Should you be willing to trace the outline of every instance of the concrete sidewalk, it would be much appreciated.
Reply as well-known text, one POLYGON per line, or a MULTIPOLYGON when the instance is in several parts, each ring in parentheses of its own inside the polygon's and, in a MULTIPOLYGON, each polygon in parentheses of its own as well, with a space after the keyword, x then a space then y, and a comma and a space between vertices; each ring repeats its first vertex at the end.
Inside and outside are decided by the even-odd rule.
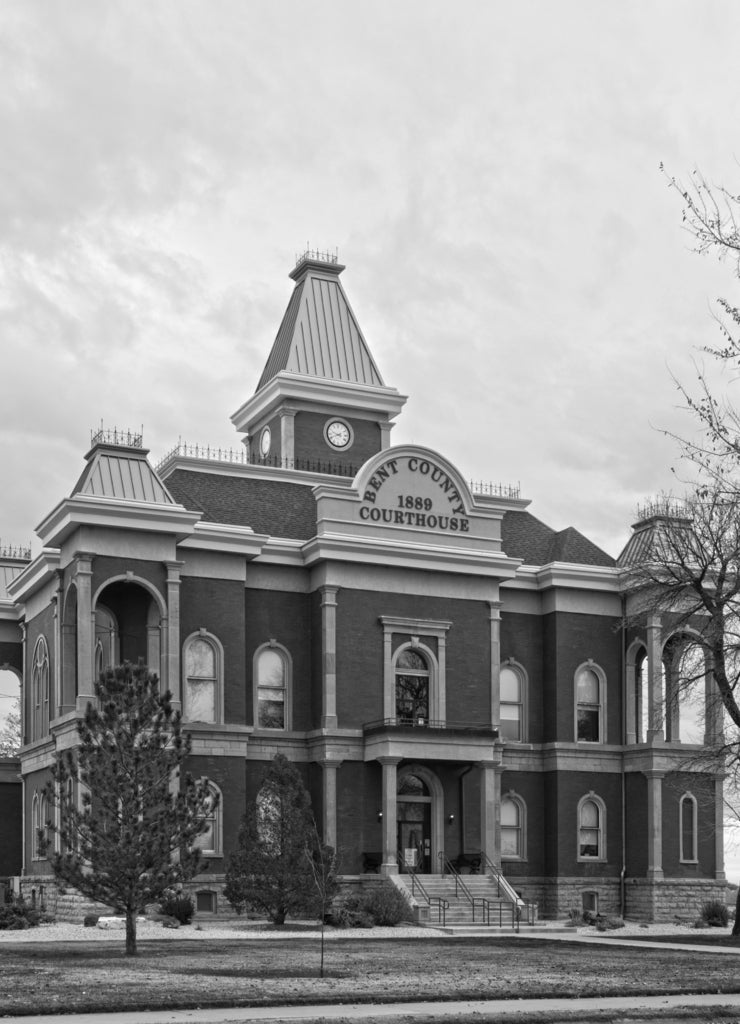
POLYGON ((549 1021, 558 1020, 558 1014, 568 1015, 577 1012, 616 1011, 643 1011, 648 1018, 653 1014, 695 1008, 699 1016, 711 1008, 726 1007, 734 1009, 740 1018, 740 994, 715 994, 639 996, 573 999, 560 998, 552 999, 469 1000, 450 1002, 422 1002, 371 1004, 341 1004, 323 1005, 144 1011, 139 1010, 120 1013, 94 1013, 9 1017, 2 1017, 3 1024, 246 1024, 268 1021, 291 1021, 314 1022, 343 1019, 358 1021, 381 1018, 397 1019, 420 1017, 427 1021, 470 1020, 475 1016, 494 1015, 501 1017, 540 1013, 549 1021))

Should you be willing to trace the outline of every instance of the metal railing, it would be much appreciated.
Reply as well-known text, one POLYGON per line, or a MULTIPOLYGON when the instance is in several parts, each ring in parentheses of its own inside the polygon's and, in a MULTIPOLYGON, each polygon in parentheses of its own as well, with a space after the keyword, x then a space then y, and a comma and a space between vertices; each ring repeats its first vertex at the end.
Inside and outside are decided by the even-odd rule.
POLYGON ((435 908, 437 912, 437 923, 440 923, 444 928, 446 921, 446 913, 449 908, 449 902, 446 898, 438 896, 430 896, 414 868, 406 862, 402 854, 398 853, 397 858, 399 867, 403 872, 411 877, 411 894, 415 898, 417 889, 426 902, 430 910, 430 918, 432 909, 435 908))
POLYGON ((236 449, 205 444, 194 444, 178 441, 159 461, 154 468, 159 472, 170 460, 177 458, 195 459, 244 466, 262 466, 279 469, 296 470, 334 476, 355 477, 358 467, 349 463, 315 459, 295 458, 283 458, 278 456, 252 457, 246 447, 236 449))
POLYGON ((490 902, 487 897, 475 896, 464 882, 459 872, 443 851, 439 851, 438 856, 441 863, 443 876, 447 873, 453 877, 455 885, 455 895, 459 900, 461 892, 471 907, 473 924, 476 922, 476 912, 479 907, 483 923, 490 924, 490 902))
POLYGON ((523 900, 505 877, 501 871, 490 859, 485 851, 481 851, 481 867, 484 874, 490 874, 497 883, 497 895, 502 895, 512 908, 512 916, 515 921, 516 930, 519 931, 519 923, 523 919, 525 924, 534 924, 537 917, 537 903, 523 900))

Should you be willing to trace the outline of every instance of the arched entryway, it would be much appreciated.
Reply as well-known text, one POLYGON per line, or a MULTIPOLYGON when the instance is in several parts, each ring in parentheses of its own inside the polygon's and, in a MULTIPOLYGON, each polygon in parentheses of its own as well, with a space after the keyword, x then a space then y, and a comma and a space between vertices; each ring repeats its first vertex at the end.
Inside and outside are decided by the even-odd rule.
POLYGON ((422 765, 410 765, 398 771, 397 800, 396 804, 397 818, 397 846, 400 870, 412 870, 422 873, 437 873, 440 869, 438 853, 442 850, 443 792, 441 784, 435 774, 422 765))

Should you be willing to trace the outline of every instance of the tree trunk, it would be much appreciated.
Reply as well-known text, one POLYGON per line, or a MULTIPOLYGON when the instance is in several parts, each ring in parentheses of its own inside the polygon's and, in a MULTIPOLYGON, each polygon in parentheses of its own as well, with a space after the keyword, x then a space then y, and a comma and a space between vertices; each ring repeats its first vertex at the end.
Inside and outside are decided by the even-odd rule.
POLYGON ((127 907, 125 920, 126 926, 126 956, 137 956, 136 931, 136 911, 127 907))
POLYGON ((735 918, 731 936, 736 936, 740 935, 740 889, 739 887, 736 899, 735 918))

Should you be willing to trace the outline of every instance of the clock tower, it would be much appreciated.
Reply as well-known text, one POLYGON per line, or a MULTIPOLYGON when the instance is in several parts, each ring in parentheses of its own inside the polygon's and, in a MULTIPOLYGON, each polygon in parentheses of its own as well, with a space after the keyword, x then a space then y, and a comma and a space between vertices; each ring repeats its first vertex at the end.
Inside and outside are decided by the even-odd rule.
POLYGON ((406 397, 385 385, 338 277, 344 269, 333 254, 307 251, 301 255, 289 276, 296 284, 254 395, 231 418, 248 448, 250 461, 292 469, 333 472, 352 476, 367 459, 390 446, 391 423, 405 403, 406 397))

